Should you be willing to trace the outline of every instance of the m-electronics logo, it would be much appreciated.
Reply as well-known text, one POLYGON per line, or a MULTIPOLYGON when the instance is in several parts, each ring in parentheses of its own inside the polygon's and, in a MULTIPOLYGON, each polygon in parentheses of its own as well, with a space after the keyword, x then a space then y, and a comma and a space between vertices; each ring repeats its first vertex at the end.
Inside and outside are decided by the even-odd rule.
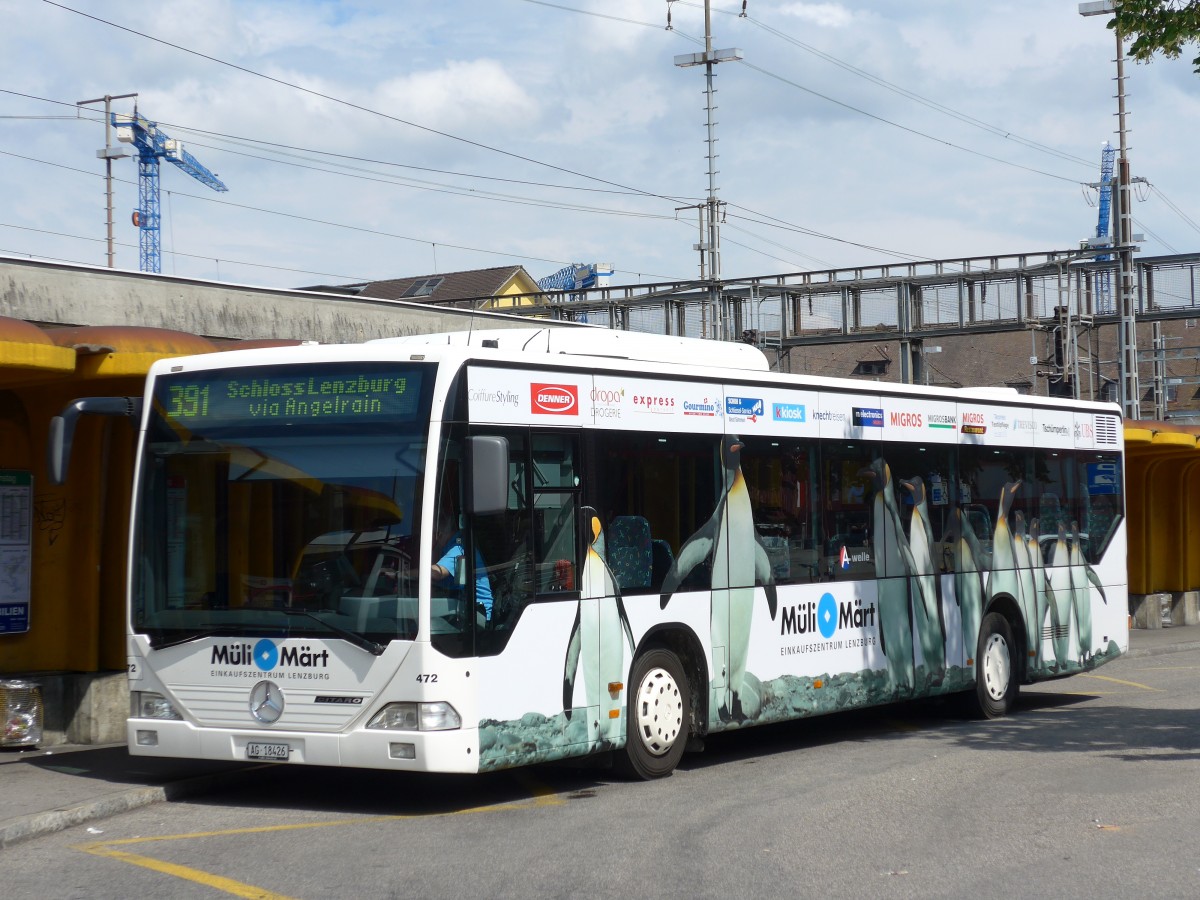
POLYGON ((806 422, 806 406, 802 404, 777 403, 773 404, 772 417, 775 421, 780 421, 802 423, 806 422))
POLYGON ((884 425, 884 414, 882 409, 853 407, 852 410, 852 422, 855 427, 877 427, 882 428, 884 425))

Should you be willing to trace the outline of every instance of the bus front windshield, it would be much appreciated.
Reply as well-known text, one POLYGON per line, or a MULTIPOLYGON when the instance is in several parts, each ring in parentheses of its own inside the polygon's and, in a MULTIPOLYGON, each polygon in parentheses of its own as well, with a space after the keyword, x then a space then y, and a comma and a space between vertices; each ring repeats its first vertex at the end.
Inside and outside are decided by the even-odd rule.
POLYGON ((433 369, 426 365, 372 363, 281 366, 168 375, 156 380, 139 481, 131 626, 160 647, 212 635, 344 637, 377 652, 391 639, 413 639, 417 628, 417 557, 433 369))

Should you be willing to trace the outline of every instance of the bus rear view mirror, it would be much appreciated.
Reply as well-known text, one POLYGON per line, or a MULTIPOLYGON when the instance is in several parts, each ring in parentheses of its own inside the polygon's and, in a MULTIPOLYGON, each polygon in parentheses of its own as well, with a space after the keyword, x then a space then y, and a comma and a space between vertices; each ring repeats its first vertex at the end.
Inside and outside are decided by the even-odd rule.
POLYGON ((60 485, 65 482, 70 458, 74 432, 77 420, 82 414, 91 414, 115 416, 127 416, 134 420, 135 427, 140 418, 143 400, 139 397, 89 397, 77 399, 68 404, 61 414, 52 418, 50 424, 47 453, 47 465, 49 478, 52 484, 60 485))
POLYGON ((506 438, 498 436, 472 436, 467 439, 469 453, 471 477, 468 512, 478 515, 500 514, 507 509, 508 491, 508 443, 506 438))

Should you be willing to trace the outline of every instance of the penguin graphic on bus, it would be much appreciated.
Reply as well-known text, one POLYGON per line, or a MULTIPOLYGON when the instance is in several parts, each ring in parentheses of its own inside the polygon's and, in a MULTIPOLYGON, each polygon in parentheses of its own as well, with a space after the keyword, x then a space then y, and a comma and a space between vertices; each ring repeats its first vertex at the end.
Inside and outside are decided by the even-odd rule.
MULTIPOLYGON (((571 721, 575 683, 579 668, 583 669, 586 707, 598 709, 598 720, 588 723, 588 741, 596 747, 614 747, 621 742, 625 727, 620 712, 624 706, 623 692, 608 690, 607 685, 625 681, 624 644, 628 643, 631 659, 635 644, 617 581, 604 559, 604 539, 599 518, 593 514, 588 517, 592 536, 580 574, 580 596, 568 644, 564 667, 563 701, 566 721, 571 721)), ((595 512, 585 507, 585 512, 595 512)))
POLYGON ((738 436, 727 435, 720 446, 724 490, 711 517, 684 543, 666 575, 661 588, 660 607, 665 609, 676 590, 691 571, 707 559, 712 559, 711 605, 711 647, 726 647, 729 669, 723 686, 712 688, 711 707, 717 721, 743 723, 757 711, 759 698, 747 704, 745 679, 757 585, 762 585, 772 621, 777 615, 777 596, 770 559, 755 528, 749 492, 741 470, 739 455, 744 445, 738 436))

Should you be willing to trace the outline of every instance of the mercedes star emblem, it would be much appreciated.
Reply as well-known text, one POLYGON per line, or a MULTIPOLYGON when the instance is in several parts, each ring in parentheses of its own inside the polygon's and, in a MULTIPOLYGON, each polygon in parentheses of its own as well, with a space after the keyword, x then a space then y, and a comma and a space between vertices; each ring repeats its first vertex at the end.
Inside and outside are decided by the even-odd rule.
POLYGON ((251 690, 249 701, 249 709, 252 716, 259 721, 265 724, 271 724, 277 721, 282 714, 284 707, 284 698, 281 690, 277 684, 269 680, 264 680, 257 683, 251 690))

